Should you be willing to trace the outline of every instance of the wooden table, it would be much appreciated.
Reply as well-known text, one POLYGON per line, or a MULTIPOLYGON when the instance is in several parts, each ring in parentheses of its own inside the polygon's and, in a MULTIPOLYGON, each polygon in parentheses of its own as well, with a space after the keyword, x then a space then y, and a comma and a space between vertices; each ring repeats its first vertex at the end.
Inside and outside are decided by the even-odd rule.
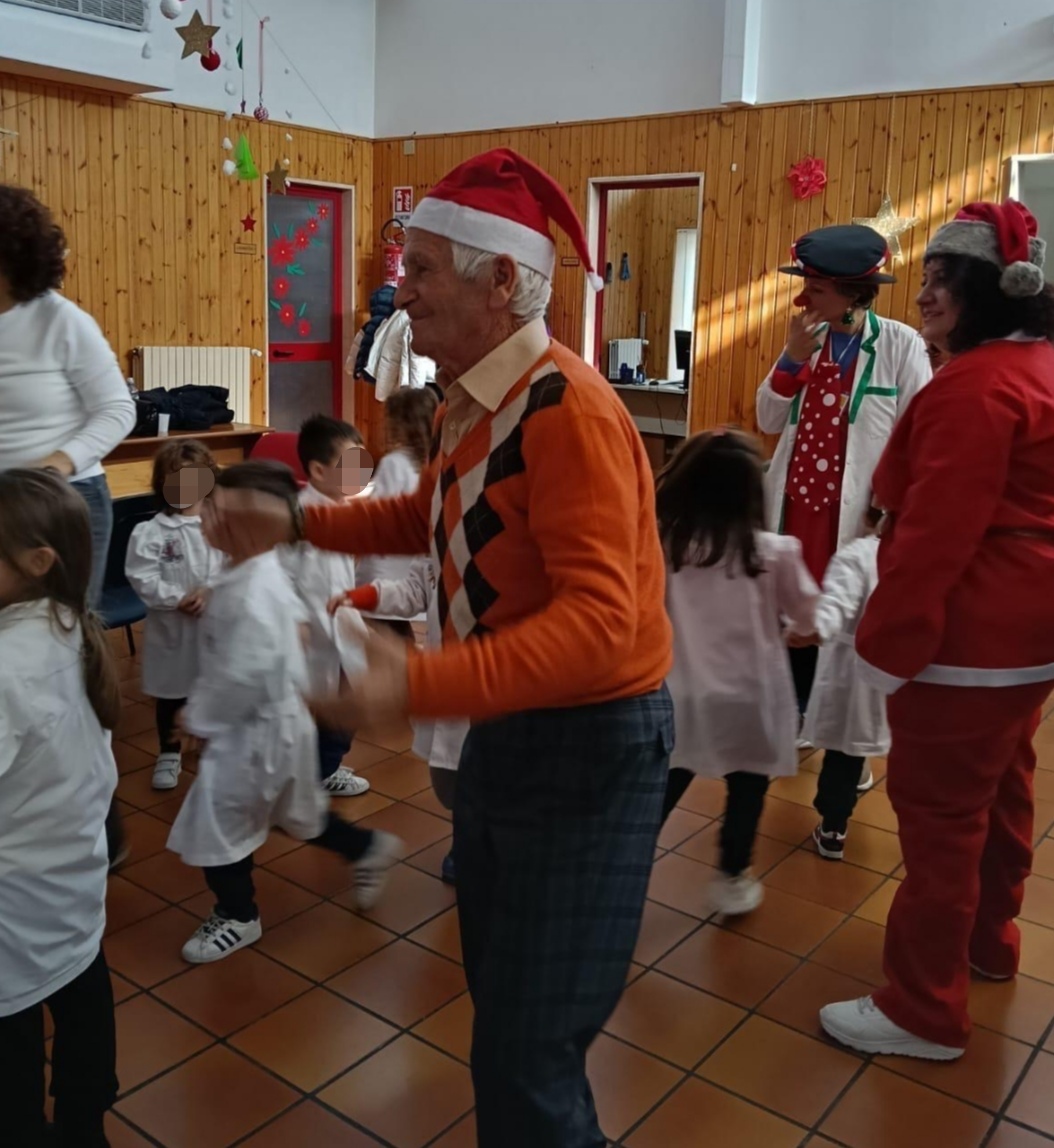
POLYGON ((113 498, 118 498, 151 492, 153 459, 160 446, 173 438, 193 438, 201 441, 207 446, 221 466, 226 466, 246 459, 258 440, 272 428, 248 424, 231 423, 200 432, 172 432, 166 436, 124 439, 102 462, 113 498))
POLYGON ((665 383, 647 385, 612 383, 613 389, 617 391, 628 409, 643 438, 648 455, 654 469, 660 469, 671 452, 682 442, 688 433, 688 391, 681 386, 665 383))

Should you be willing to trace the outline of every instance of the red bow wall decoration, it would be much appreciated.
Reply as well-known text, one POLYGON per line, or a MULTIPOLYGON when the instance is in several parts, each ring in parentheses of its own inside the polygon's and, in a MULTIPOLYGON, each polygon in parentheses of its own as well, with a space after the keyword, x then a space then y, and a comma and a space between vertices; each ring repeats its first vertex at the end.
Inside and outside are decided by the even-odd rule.
POLYGON ((827 176, 824 160, 815 157, 807 156, 790 168, 787 178, 796 199, 804 200, 819 194, 827 184, 827 176))

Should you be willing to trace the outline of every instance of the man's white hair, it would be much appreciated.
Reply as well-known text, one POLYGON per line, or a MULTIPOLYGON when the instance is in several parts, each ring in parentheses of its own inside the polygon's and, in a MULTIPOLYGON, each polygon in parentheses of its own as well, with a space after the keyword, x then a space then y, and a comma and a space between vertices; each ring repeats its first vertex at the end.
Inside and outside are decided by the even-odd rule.
MULTIPOLYGON (((518 282, 510 303, 510 311, 518 326, 523 326, 544 315, 551 296, 551 282, 539 272, 518 262, 518 282)), ((497 258, 494 254, 451 240, 454 268, 459 277, 473 282, 489 272, 497 258)))

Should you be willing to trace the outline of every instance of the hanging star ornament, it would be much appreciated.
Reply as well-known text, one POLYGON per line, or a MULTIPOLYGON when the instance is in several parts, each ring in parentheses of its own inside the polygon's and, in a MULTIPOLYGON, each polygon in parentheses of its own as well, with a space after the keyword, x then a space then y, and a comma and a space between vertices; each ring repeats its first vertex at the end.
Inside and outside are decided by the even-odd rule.
POLYGON ((182 59, 196 53, 206 58, 211 50, 210 44, 212 40, 220 30, 220 26, 213 26, 205 23, 196 9, 187 25, 177 27, 176 30, 184 42, 182 59))
POLYGON ((267 175, 270 185, 271 193, 287 195, 288 173, 282 164, 280 160, 276 160, 274 167, 267 175))
POLYGON ((251 212, 248 215, 241 220, 243 232, 255 232, 256 221, 251 212))
POLYGON ((891 258, 895 262, 903 258, 903 254, 899 237, 920 223, 919 217, 899 217, 890 195, 885 193, 879 212, 875 217, 852 219, 853 224, 867 226, 876 231, 885 238, 889 247, 891 258))

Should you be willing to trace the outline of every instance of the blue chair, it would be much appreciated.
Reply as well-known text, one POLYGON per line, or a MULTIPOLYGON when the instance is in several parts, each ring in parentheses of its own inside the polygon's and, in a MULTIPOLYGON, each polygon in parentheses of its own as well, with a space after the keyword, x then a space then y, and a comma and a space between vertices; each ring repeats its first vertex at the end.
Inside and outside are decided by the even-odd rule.
POLYGON ((134 656, 136 651, 132 625, 146 618, 146 607, 129 584, 125 572, 125 561, 130 537, 135 526, 154 517, 157 511, 153 495, 123 497, 114 501, 114 521, 102 591, 99 612, 106 629, 125 629, 130 654, 134 656))

